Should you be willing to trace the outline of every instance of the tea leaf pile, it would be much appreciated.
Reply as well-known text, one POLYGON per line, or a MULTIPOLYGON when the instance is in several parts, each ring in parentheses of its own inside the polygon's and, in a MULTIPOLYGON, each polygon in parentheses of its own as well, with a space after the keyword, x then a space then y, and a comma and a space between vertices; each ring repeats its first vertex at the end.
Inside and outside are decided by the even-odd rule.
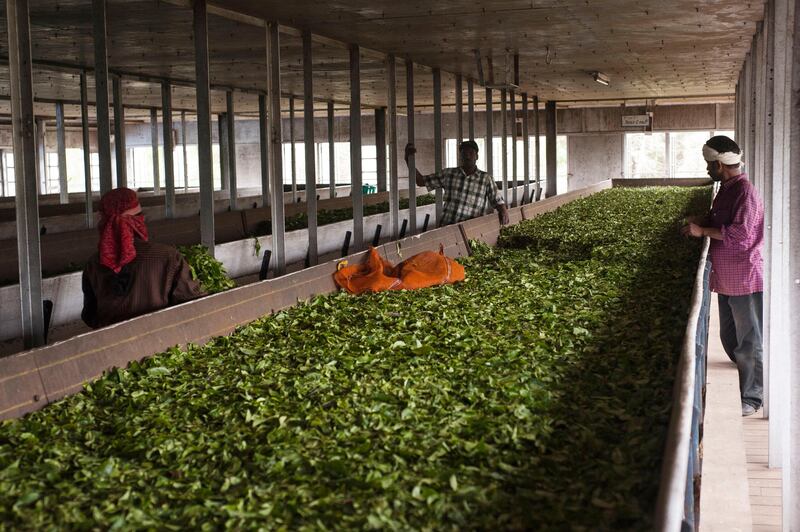
POLYGON ((229 278, 223 264, 208 253, 208 249, 204 246, 199 244, 190 246, 180 246, 179 250, 189 264, 193 278, 200 282, 201 286, 207 293, 211 294, 227 290, 236 286, 235 282, 229 278))
POLYGON ((646 530, 651 524, 671 403, 671 392, 700 246, 678 236, 676 225, 683 216, 702 211, 709 200, 709 189, 612 189, 503 231, 499 249, 476 244, 474 255, 465 260, 467 280, 458 285, 408 292, 391 292, 355 297, 342 293, 322 297, 256 321, 204 346, 171 350, 112 373, 87 387, 86 391, 0 427, 0 528, 300 529, 345 529, 646 530))

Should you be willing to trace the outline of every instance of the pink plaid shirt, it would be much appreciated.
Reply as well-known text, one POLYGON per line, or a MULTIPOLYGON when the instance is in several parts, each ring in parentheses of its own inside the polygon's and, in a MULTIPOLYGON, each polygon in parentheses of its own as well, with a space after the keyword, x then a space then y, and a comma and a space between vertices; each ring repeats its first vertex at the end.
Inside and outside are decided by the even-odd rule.
POLYGON ((764 219, 763 206, 755 189, 748 179, 746 174, 742 173, 723 184, 713 202, 710 217, 710 226, 720 229, 723 240, 711 239, 709 253, 712 266, 710 281, 710 287, 712 291, 729 296, 741 296, 763 291, 763 262, 761 252, 764 219))

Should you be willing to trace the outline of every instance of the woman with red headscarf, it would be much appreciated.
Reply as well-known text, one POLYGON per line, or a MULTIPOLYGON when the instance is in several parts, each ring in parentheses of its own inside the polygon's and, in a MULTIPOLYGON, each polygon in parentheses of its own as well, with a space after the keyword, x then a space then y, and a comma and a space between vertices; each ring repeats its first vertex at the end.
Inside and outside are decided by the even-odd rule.
POLYGON ((127 188, 117 188, 106 193, 100 200, 99 244, 98 253, 92 257, 83 272, 84 305, 81 318, 89 326, 95 328, 101 327, 176 304, 191 300, 204 295, 199 283, 192 279, 189 265, 174 246, 149 242, 143 214, 135 192, 127 188))

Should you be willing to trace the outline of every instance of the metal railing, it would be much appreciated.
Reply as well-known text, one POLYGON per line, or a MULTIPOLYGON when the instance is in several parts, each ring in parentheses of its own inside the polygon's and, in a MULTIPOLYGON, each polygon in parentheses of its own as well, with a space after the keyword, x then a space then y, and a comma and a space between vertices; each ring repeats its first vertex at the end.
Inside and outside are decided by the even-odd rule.
POLYGON ((661 479, 656 508, 655 524, 656 530, 665 531, 697 530, 699 523, 699 498, 694 497, 699 490, 700 472, 700 441, 703 416, 710 304, 709 280, 711 264, 708 260, 710 241, 707 236, 704 241, 693 290, 689 317, 684 338, 673 390, 673 400, 669 428, 661 473, 661 479))

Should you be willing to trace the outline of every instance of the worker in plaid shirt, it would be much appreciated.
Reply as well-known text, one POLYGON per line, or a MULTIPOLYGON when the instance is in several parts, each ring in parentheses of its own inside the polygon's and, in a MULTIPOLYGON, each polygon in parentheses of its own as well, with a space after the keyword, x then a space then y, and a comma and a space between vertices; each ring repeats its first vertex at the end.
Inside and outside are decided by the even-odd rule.
MULTIPOLYGON (((476 142, 469 140, 461 143, 459 149, 461 165, 455 168, 447 168, 438 173, 425 175, 416 170, 416 186, 426 186, 429 191, 439 188, 443 189, 444 202, 441 222, 442 226, 459 222, 483 215, 492 210, 497 210, 501 224, 508 224, 508 213, 504 200, 491 176, 487 172, 479 171, 476 165, 478 157, 478 146, 476 142)), ((405 159, 407 164, 410 156, 417 152, 413 144, 408 144, 405 149, 405 159)))
POLYGON ((683 234, 695 237, 711 237, 709 256, 711 263, 710 289, 718 293, 721 340, 726 353, 738 367, 743 416, 752 415, 761 408, 763 397, 762 302, 763 286, 763 262, 761 252, 764 216, 762 203, 754 187, 741 169, 741 152, 739 146, 727 136, 715 136, 708 140, 702 149, 709 175, 714 181, 721 181, 721 186, 713 202, 711 211, 707 216, 693 219, 682 229, 683 234))

